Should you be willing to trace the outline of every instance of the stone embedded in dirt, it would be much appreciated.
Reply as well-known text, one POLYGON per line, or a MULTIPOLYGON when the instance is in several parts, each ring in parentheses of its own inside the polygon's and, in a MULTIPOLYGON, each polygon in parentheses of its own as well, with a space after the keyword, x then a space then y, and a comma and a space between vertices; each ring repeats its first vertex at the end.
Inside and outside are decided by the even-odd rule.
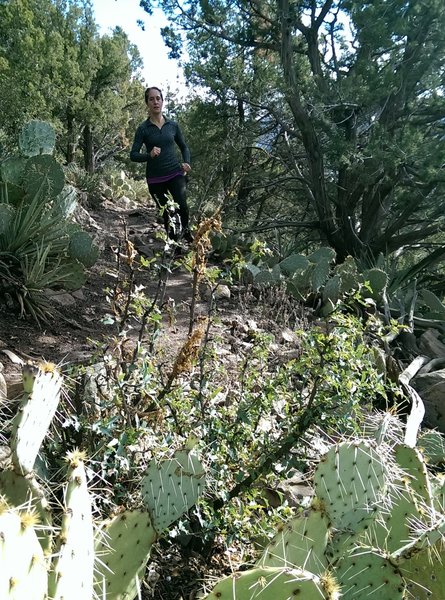
POLYGON ((291 330, 287 328, 281 331, 281 342, 297 343, 298 341, 298 337, 296 333, 291 330))
POLYGON ((71 306, 76 304, 76 300, 71 293, 63 293, 57 292, 55 293, 51 291, 47 291, 46 294, 52 301, 62 306, 71 306))
POLYGON ((427 427, 436 428, 442 433, 445 433, 445 369, 441 369, 436 371, 416 376, 411 380, 411 384, 421 397, 425 407, 424 423, 427 427))

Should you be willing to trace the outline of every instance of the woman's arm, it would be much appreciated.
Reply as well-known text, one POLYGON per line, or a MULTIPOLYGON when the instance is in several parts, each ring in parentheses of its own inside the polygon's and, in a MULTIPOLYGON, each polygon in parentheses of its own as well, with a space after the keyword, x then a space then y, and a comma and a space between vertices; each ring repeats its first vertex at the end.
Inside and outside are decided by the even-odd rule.
POLYGON ((130 160, 136 162, 147 162, 149 157, 148 153, 140 152, 141 148, 144 143, 143 127, 141 124, 137 129, 135 135, 132 147, 130 153, 130 160))
MULTIPOLYGON (((176 124, 176 128, 175 141, 181 151, 182 157, 185 164, 190 165, 190 152, 189 148, 186 143, 184 137, 180 128, 178 124, 176 124)), ((190 166, 189 169, 190 171, 190 166)))

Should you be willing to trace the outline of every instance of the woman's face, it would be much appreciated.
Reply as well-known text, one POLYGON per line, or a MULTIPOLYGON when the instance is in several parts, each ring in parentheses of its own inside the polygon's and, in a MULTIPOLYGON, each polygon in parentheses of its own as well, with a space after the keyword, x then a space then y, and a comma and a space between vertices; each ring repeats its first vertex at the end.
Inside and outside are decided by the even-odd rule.
POLYGON ((147 105, 150 115, 156 115, 162 113, 163 100, 160 91, 155 88, 150 88, 147 98, 147 105))

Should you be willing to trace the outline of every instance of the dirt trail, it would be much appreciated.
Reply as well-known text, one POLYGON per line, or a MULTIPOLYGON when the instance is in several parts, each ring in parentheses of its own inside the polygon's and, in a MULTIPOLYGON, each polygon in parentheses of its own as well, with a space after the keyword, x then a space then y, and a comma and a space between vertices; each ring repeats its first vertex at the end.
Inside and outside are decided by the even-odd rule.
MULTIPOLYGON (((117 282, 117 253, 126 251, 124 242, 126 235, 139 254, 149 259, 162 252, 163 242, 156 235, 163 227, 156 221, 156 213, 154 207, 128 207, 104 201, 99 209, 87 212, 83 211, 79 218, 84 229, 90 231, 100 248, 99 259, 89 272, 87 282, 83 288, 71 294, 63 293, 54 295, 53 302, 56 309, 56 316, 40 328, 32 321, 18 318, 17 314, 5 305, 0 305, 0 359, 7 381, 19 378, 20 367, 14 363, 4 350, 12 352, 25 360, 43 360, 66 364, 90 362, 97 349, 97 342, 110 340, 117 332, 116 325, 104 324, 104 317, 113 311, 104 290, 114 290, 117 282)), ((164 302, 171 308, 165 318, 161 340, 174 352, 187 337, 190 317, 190 304, 192 292, 192 277, 180 263, 169 258, 166 262, 169 270, 164 302)), ((157 291, 158 279, 154 277, 147 279, 141 270, 136 276, 136 284, 146 286, 149 297, 157 291)), ((138 332, 135 328, 130 335, 137 338, 138 332)), ((126 268, 121 258, 121 271, 126 268)), ((202 304, 197 311, 207 310, 202 304)))

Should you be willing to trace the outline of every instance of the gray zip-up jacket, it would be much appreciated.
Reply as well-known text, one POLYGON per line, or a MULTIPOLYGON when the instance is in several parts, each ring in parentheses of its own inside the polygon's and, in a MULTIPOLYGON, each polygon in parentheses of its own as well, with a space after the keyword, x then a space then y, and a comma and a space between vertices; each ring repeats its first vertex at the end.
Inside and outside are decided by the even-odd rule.
POLYGON ((146 178, 161 177, 181 170, 181 164, 178 157, 178 153, 175 147, 175 142, 181 151, 183 162, 190 163, 190 151, 185 141, 181 130, 177 122, 166 119, 161 130, 148 119, 138 126, 130 153, 130 159, 135 162, 146 162, 146 178), (161 152, 157 157, 151 158, 149 154, 154 146, 160 147, 161 152), (141 148, 144 144, 147 152, 141 152, 141 148))

